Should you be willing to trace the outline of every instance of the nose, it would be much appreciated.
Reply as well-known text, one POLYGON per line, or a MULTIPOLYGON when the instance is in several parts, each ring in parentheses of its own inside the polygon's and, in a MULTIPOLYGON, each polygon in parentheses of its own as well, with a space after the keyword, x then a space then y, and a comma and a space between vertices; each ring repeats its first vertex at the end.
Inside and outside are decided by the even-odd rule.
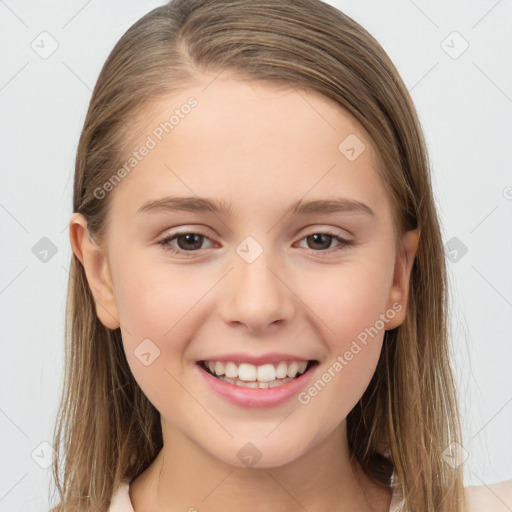
POLYGON ((225 280, 220 307, 220 313, 224 321, 232 326, 243 328, 252 333, 258 334, 287 325, 292 319, 295 313, 294 294, 286 282, 285 276, 277 269, 276 260, 266 250, 254 261, 249 263, 240 258, 238 254, 234 254, 234 267, 225 280))

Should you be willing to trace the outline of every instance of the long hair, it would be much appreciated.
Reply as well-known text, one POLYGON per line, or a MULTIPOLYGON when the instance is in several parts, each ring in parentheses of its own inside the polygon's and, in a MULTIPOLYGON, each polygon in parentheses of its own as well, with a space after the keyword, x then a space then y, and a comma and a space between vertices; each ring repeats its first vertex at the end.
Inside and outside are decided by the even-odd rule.
MULTIPOLYGON (((228 71, 244 79, 316 92, 346 108, 368 132, 377 151, 380 173, 391 202, 398 233, 417 228, 421 236, 412 270, 406 319, 402 325, 385 333, 382 352, 374 375, 363 396, 347 417, 349 444, 353 456, 377 484, 390 486, 390 466, 401 485, 408 512, 461 512, 463 500, 462 470, 445 463, 442 452, 453 442, 460 442, 459 414, 449 356, 447 320, 447 283, 443 244, 431 186, 430 169, 422 131, 409 94, 394 65, 377 41, 363 27, 335 8, 318 0, 175 0, 148 13, 126 31, 105 62, 94 89, 79 142, 75 166, 73 211, 85 215, 90 235, 101 242, 112 193, 100 200, 94 194, 120 167, 130 134, 130 123, 144 105, 194 84, 201 73, 228 71)), ((74 254, 71 259, 66 314, 65 379, 54 435, 56 452, 53 474, 61 501, 52 512, 107 511, 113 494, 124 477, 133 480, 151 464, 163 445, 159 413, 145 396, 132 375, 123 351, 120 329, 110 330, 100 323, 82 265, 74 254)))

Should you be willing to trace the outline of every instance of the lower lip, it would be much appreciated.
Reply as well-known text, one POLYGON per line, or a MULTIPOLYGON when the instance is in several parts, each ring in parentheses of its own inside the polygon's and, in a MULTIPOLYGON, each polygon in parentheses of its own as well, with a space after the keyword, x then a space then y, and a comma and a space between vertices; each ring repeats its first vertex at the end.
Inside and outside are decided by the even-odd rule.
POLYGON ((297 378, 287 383, 271 388, 247 388, 228 383, 213 376, 203 369, 197 364, 197 368, 202 378, 209 387, 217 394, 228 401, 240 407, 253 408, 268 408, 277 406, 287 401, 298 394, 307 384, 311 378, 316 364, 303 374, 297 378))

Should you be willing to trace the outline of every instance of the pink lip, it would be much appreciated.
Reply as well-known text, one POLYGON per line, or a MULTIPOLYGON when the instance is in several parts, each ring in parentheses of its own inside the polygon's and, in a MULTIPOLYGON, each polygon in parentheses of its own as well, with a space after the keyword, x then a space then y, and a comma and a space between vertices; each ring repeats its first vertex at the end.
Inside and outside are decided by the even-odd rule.
POLYGON ((253 356, 246 354, 232 353, 234 354, 227 354, 215 356, 215 355, 201 359, 201 361, 226 362, 231 361, 237 364, 248 363, 252 364, 256 366, 271 363, 278 363, 282 361, 289 362, 298 361, 296 362, 309 361, 310 359, 288 354, 280 353, 273 353, 257 356, 253 356))
MULTIPOLYGON (((301 390, 305 388, 314 373, 314 367, 310 369, 294 380, 273 388, 247 388, 228 383, 216 378, 211 375, 197 363, 196 367, 201 377, 210 389, 223 398, 235 405, 248 408, 268 408, 277 406, 285 402, 298 394, 301 390)), ((229 358, 225 360, 234 360, 229 358)))

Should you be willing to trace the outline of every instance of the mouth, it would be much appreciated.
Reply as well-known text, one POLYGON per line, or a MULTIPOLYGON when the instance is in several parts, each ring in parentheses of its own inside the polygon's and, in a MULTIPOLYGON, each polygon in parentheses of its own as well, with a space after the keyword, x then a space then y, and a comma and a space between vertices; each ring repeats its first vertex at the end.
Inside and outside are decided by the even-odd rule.
POLYGON ((201 369, 210 375, 221 381, 244 388, 262 389, 275 388, 297 379, 308 372, 319 363, 315 360, 302 361, 282 361, 274 363, 268 363, 261 365, 254 365, 250 363, 236 363, 232 361, 212 361, 200 360, 197 364, 201 369))

